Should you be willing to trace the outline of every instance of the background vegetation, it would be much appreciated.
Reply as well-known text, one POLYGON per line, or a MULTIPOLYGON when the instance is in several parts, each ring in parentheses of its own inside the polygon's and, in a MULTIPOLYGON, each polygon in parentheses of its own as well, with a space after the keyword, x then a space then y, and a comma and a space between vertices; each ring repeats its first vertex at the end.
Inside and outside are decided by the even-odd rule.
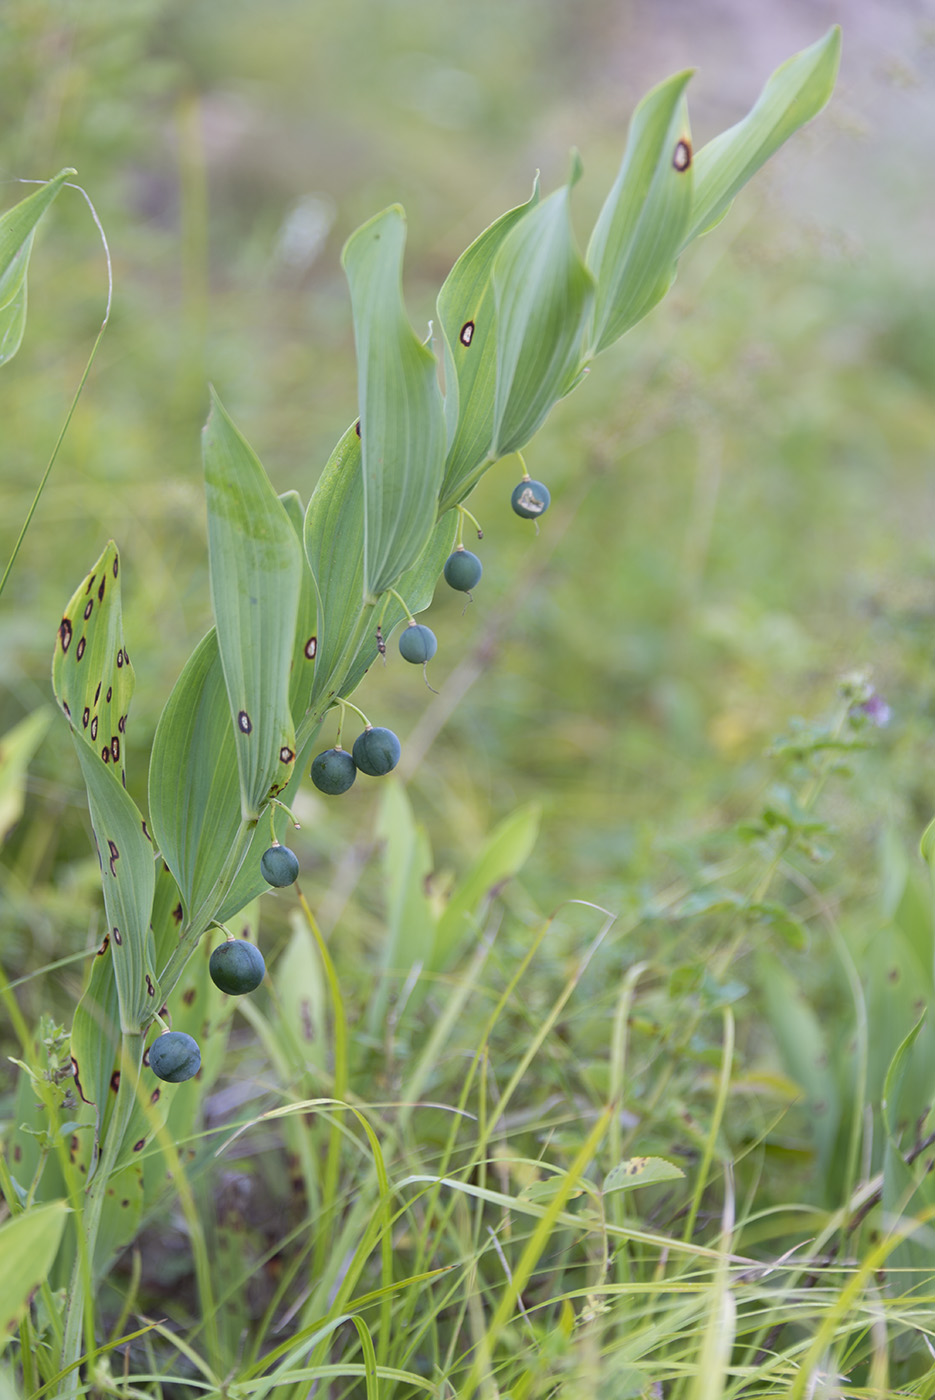
MULTIPOLYGON (((743 6, 415 0, 225 4, 156 0, 8 0, 0 12, 0 170, 9 182, 74 165, 98 208, 116 260, 113 322, 0 611, 0 734, 50 698, 48 663, 62 605, 110 536, 121 544, 126 634, 137 675, 127 766, 140 782, 157 718, 181 665, 209 621, 199 439, 211 379, 280 489, 308 494, 356 402, 351 319, 338 250, 358 222, 395 199, 408 210, 407 300, 416 325, 429 319, 436 289, 461 248, 498 213, 526 196, 535 169, 554 188, 575 143, 586 167, 575 201, 585 230, 616 170, 631 109, 652 82, 697 62, 690 98, 698 141, 745 112, 771 68, 840 17, 846 23, 843 74, 832 107, 761 174, 725 223, 689 252, 673 292, 554 414, 525 456, 555 502, 536 539, 508 511, 509 467, 492 470, 470 504, 485 526, 483 583, 472 608, 440 595, 431 618, 442 641, 429 693, 396 657, 367 677, 359 703, 402 735, 409 797, 432 842, 437 892, 466 869, 492 828, 522 803, 542 805, 541 834, 520 878, 501 893, 496 951, 430 1095, 454 1103, 465 1057, 543 917, 569 899, 585 899, 620 916, 592 959, 581 961, 601 916, 563 913, 498 1028, 489 1056, 503 1083, 570 978, 577 985, 523 1084, 512 1147, 518 1158, 574 1157, 608 1088, 608 1056, 623 978, 646 960, 646 984, 634 983, 631 1055, 618 1148, 679 1160, 692 1178, 709 1145, 749 1210, 848 1210, 849 1192, 881 1167, 881 1130, 855 1163, 849 1125, 879 1102, 886 1063, 932 994, 931 929, 918 840, 933 811, 931 455, 935 350, 925 229, 935 36, 909 7, 743 6), (836 712, 837 734, 861 743, 844 773, 829 772, 824 730, 800 733, 790 755, 763 756, 778 734, 836 712), (768 870, 777 907, 751 930, 705 891, 758 890, 768 870), (738 1050, 726 1106, 717 1085, 727 1005, 736 1017, 738 1050), (777 781, 818 804, 819 831, 802 815, 776 823, 777 781), (873 1052, 862 1089, 847 1053, 864 1015, 873 1052), (888 724, 844 718, 873 688, 888 706, 888 724), (840 1130, 824 1131, 814 1110, 830 1101, 840 1130), (840 701, 839 678, 866 677, 840 701)), ((79 197, 59 198, 34 256, 27 342, 0 382, 0 552, 6 560, 103 312, 101 248, 79 197)), ((0 958, 12 982, 99 942, 99 890, 82 786, 65 726, 53 721, 32 766, 26 811, 4 844, 0 869, 0 958)), ((425 1014, 392 1049, 367 1020, 386 917, 376 794, 330 803, 307 790, 294 845, 336 962, 355 1031, 361 1097, 393 1098, 425 1036, 425 1014)), ((256 1322, 275 1288, 276 1264, 263 1251, 302 1211, 300 1196, 259 1141, 220 1181, 246 1225, 240 1260, 264 1259, 265 1274, 236 1316, 256 1322)), ((216 1126, 279 1101, 255 1030, 240 1021, 207 1117, 216 1126)), ((931 1395, 924 1350, 880 1342, 867 1321, 850 1359, 860 1392, 931 1395)), ((164 1317, 192 1287, 179 1217, 149 1227, 142 1305, 164 1317)), ((69 1021, 83 966, 73 961, 17 988, 26 1022, 69 1021)), ((540 1394, 590 1365, 619 1396, 656 1383, 662 1362, 625 1378, 581 1349, 545 1360, 522 1394, 540 1394)), ((646 1192, 640 1218, 679 1235, 695 1204, 685 1195, 646 1192)), ((265 900, 260 935, 273 970, 293 933, 287 901, 265 900)), ((795 1231, 791 1217, 775 1234, 752 1224, 743 1249, 773 1251, 822 1233, 829 1218, 795 1231)), ((718 1172, 700 1215, 710 1243, 720 1230, 727 1175, 718 1172)), ((13 1118, 13 1078, 0 1071, 0 1115, 13 1118)), ((932 1104, 931 1075, 918 1070, 917 1110, 932 1104)), ((516 1164, 502 1168, 503 1189, 529 1185, 516 1164)), ((0 1050, 19 1054, 11 1028, 0 1023, 0 1050)))

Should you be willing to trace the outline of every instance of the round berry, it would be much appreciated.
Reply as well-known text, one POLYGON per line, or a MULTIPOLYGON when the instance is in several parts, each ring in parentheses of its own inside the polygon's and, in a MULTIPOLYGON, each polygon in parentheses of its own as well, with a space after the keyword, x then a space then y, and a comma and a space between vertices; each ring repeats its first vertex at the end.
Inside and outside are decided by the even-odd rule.
POLYGON ((510 502, 515 513, 523 518, 537 518, 548 509, 551 497, 548 488, 541 482, 525 477, 513 490, 510 502))
POLYGON ((458 591, 468 592, 478 584, 483 572, 483 566, 478 556, 461 546, 450 555, 444 565, 444 577, 449 586, 458 591))
POLYGON ((411 622, 401 634, 399 640, 399 651, 404 659, 413 664, 424 664, 434 656, 437 650, 437 639, 429 627, 411 622))
POLYGON ((265 975, 265 963, 259 948, 245 940, 238 939, 225 941, 212 951, 209 962, 209 973, 214 984, 222 991, 231 995, 242 995, 253 991, 259 986, 265 975))
POLYGON ((356 778, 357 767, 351 754, 338 747, 318 753, 311 764, 311 778, 317 789, 329 795, 339 795, 349 790, 356 778))
POLYGON ((356 740, 353 746, 353 758, 359 770, 370 776, 384 776, 397 766, 401 753, 401 747, 397 736, 390 730, 386 728, 368 726, 356 740))
POLYGON ((286 887, 295 882, 299 873, 299 862, 294 853, 288 848, 281 845, 277 842, 264 853, 261 859, 261 873, 269 885, 279 888, 286 887))
POLYGON ((197 1074, 201 1066, 201 1053, 198 1045, 194 1038, 183 1032, 168 1031, 162 1034, 151 1044, 149 1051, 149 1064, 156 1076, 165 1082, 178 1083, 190 1079, 197 1074))

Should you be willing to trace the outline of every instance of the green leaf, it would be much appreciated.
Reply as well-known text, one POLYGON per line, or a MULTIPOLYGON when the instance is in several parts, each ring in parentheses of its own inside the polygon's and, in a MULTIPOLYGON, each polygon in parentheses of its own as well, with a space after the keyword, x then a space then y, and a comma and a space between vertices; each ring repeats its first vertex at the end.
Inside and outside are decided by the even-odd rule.
POLYGON ((402 264, 406 231, 404 211, 395 204, 357 229, 345 246, 341 257, 350 288, 358 366, 358 388, 364 492, 364 537, 363 598, 372 603, 415 563, 424 548, 434 524, 445 453, 445 424, 434 356, 413 332, 406 315, 402 295, 402 264))
POLYGON ((493 896, 502 884, 518 872, 533 850, 538 833, 541 812, 535 803, 517 809, 494 829, 471 868, 457 885, 438 923, 430 967, 434 971, 440 971, 447 965, 471 928, 483 901, 493 896))
POLYGON ((662 299, 674 279, 676 258, 683 241, 692 204, 691 139, 684 93, 692 71, 687 69, 655 87, 639 103, 632 120, 623 163, 594 228, 587 253, 587 263, 597 283, 590 338, 592 355, 605 348, 641 319, 662 299))
POLYGON ((279 496, 299 542, 302 569, 290 677, 289 696, 294 725, 298 728, 309 707, 314 679, 317 650, 317 622, 318 600, 317 589, 304 550, 304 510, 297 492, 291 490, 279 496))
POLYGON ((678 1166, 664 1158, 656 1157, 636 1157, 622 1161, 610 1170, 605 1178, 602 1189, 604 1194, 684 1178, 684 1173, 678 1166))
POLYGON ((22 815, 28 766, 46 734, 53 711, 49 707, 43 706, 29 714, 0 739, 0 845, 6 840, 22 815))
POLYGON ((212 391, 212 409, 202 437, 207 501, 211 595, 235 741, 244 821, 255 819, 269 796, 283 790, 292 775, 295 759, 295 735, 289 700, 290 679, 302 569, 299 542, 287 512, 274 491, 260 463, 212 391))
POLYGON ((224 891, 224 875, 241 832, 242 820, 236 749, 216 631, 212 628, 189 658, 164 708, 154 736, 149 772, 149 804, 154 833, 161 853, 178 885, 188 918, 203 925, 214 917, 224 891))
POLYGON ((840 59, 841 31, 836 25, 822 39, 782 64, 770 77, 753 108, 746 117, 703 147, 694 158, 694 192, 690 220, 683 247, 722 219, 737 193, 759 168, 796 130, 815 117, 829 101, 834 87, 840 59))
POLYGON ((497 366, 497 321, 492 278, 494 260, 507 234, 539 200, 538 177, 529 200, 497 218, 460 256, 443 284, 437 299, 437 312, 444 346, 448 448, 439 509, 441 513, 465 498, 489 463, 497 366))
MULTIPOLYGON (((316 724, 338 695, 349 696, 377 655, 376 634, 377 613, 372 605, 362 605, 364 516, 363 487, 360 473, 361 443, 352 424, 337 444, 310 500, 305 519, 305 550, 319 600, 310 719, 316 724)), ((419 559, 396 581, 396 588, 414 614, 429 606, 444 561, 451 549, 456 529, 456 517, 450 512, 438 521, 419 559)), ((385 637, 405 617, 401 605, 391 597, 382 612, 385 637)))
POLYGON ((158 1006, 153 944, 150 922, 155 878, 151 838, 139 810, 126 791, 124 757, 126 722, 135 680, 123 638, 118 551, 111 540, 91 572, 69 602, 58 630, 53 661, 53 686, 57 701, 68 718, 88 793, 90 813, 101 864, 105 909, 113 949, 122 1031, 136 1032, 158 1006))
MULTIPOLYGON (((100 947, 91 959, 86 987, 75 1011, 71 1034, 71 1054, 76 1090, 82 1101, 93 1107, 94 1125, 93 1141, 87 1146, 88 1171, 94 1164, 103 1134, 103 1121, 108 1108, 112 1076, 119 1062, 121 1041, 119 1004, 110 935, 106 934, 100 947)), ((73 1143, 73 1152, 83 1144, 73 1143)))
POLYGON ((65 1201, 57 1201, 34 1207, 0 1226, 0 1258, 4 1261, 0 1273, 0 1353, 4 1349, 27 1309, 31 1293, 47 1278, 59 1247, 69 1209, 65 1201))
POLYGON ((14 356, 21 344, 26 322, 27 290, 27 273, 36 227, 69 176, 76 172, 68 167, 0 217, 0 366, 14 356))
POLYGON ((492 277, 497 320, 497 369, 490 454, 493 459, 518 450, 532 437, 556 401, 568 391, 580 368, 583 334, 593 298, 593 280, 575 247, 570 218, 570 192, 581 171, 576 159, 568 184, 532 209, 506 236, 494 260, 492 277))

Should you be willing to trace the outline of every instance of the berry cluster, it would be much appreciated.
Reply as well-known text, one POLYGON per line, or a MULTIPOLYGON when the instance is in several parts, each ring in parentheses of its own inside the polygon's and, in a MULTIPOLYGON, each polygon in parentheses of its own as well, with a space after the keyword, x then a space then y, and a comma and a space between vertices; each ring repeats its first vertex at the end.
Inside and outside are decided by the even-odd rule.
MULTIPOLYGON (((383 777, 397 767, 401 754, 400 740, 390 729, 367 724, 348 753, 339 744, 318 754, 312 761, 310 774, 315 787, 329 796, 341 795, 351 788, 359 771, 371 777, 383 777)), ((210 953, 209 973, 217 988, 229 995, 244 995, 257 989, 265 975, 265 961, 256 945, 230 936, 210 953)), ((193 1078, 201 1067, 200 1047, 188 1033, 166 1030, 151 1044, 148 1063, 158 1078, 173 1084, 193 1078)), ((462 545, 460 540, 444 564, 443 575, 450 588, 470 595, 484 573, 481 559, 462 545)), ((295 853, 275 840, 261 857, 260 870, 270 887, 285 888, 297 881, 300 866, 295 853)), ((399 652, 406 661, 424 666, 437 652, 437 640, 432 630, 407 614, 409 620, 399 639, 399 652)), ((512 509, 522 518, 535 519, 549 507, 551 495, 545 486, 525 475, 511 495, 512 509)), ((385 651, 378 630, 378 646, 385 651)))

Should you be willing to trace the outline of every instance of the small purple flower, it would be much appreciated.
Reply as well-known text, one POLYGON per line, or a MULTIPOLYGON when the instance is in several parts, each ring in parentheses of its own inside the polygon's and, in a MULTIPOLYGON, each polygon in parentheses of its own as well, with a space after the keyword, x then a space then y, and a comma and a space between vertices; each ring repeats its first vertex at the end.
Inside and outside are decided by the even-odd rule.
POLYGON ((854 713, 862 715, 872 724, 877 727, 884 727, 889 724, 892 714, 891 708, 880 695, 873 693, 863 702, 855 707, 854 713))

